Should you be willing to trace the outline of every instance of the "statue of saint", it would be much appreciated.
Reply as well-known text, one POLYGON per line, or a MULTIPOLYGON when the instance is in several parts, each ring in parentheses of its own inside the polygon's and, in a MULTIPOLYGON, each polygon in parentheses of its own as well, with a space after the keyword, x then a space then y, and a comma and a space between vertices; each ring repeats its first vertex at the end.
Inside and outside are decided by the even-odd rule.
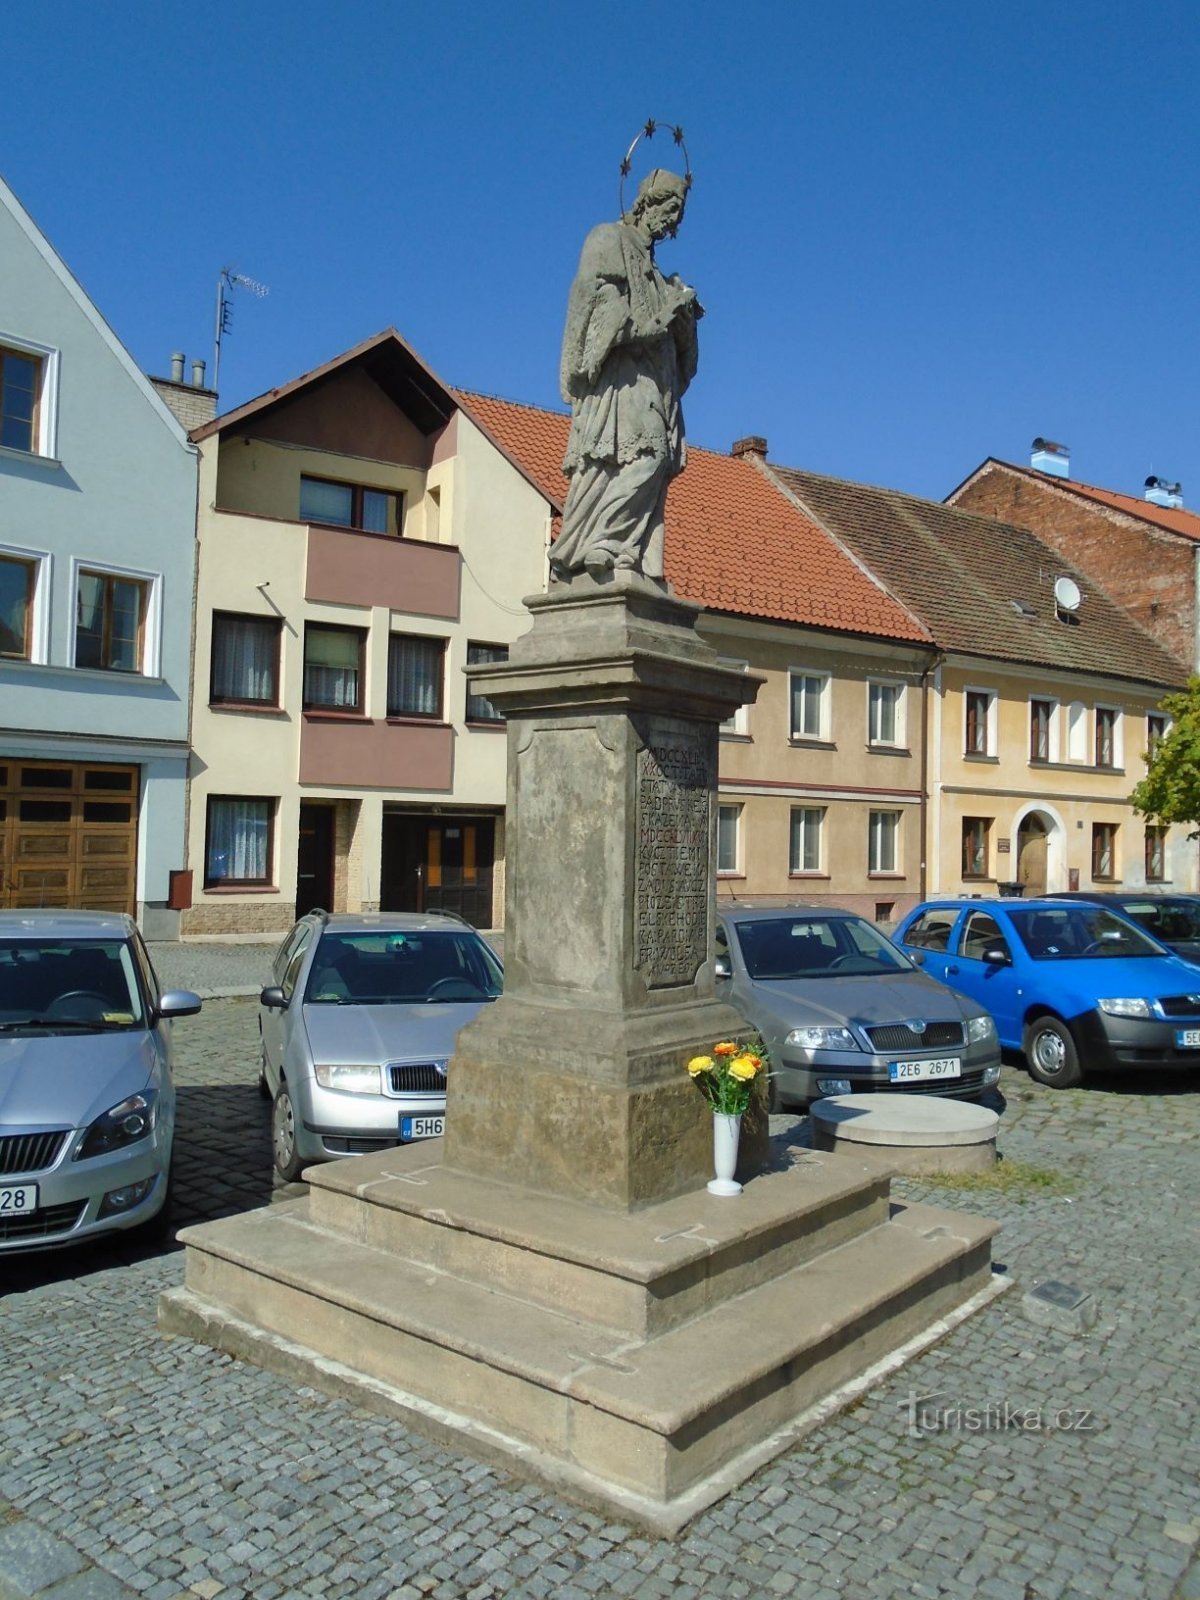
POLYGON ((655 169, 641 182, 633 208, 618 221, 597 226, 587 235, 569 300, 561 363, 562 394, 574 413, 563 468, 570 481, 561 534, 549 553, 553 578, 567 580, 583 570, 597 577, 625 568, 663 582, 664 506, 669 484, 685 465, 684 430, 680 400, 697 368, 697 321, 704 314, 694 290, 675 276, 665 277, 655 264, 655 242, 675 233, 684 213, 689 180, 665 169, 655 169))

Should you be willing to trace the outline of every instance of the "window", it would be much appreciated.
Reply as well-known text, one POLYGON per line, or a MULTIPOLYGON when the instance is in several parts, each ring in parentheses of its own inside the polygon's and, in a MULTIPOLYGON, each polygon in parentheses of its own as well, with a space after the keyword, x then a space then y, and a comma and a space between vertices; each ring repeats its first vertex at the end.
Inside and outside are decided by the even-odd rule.
POLYGON ((985 878, 989 876, 989 841, 991 818, 965 817, 962 826, 962 874, 964 878, 985 878))
POLYGON ((829 740, 829 676, 791 672, 790 677, 790 735, 792 739, 829 740))
POLYGON ((1112 879, 1116 877, 1115 857, 1117 828, 1115 824, 1104 822, 1092 824, 1092 879, 1112 879))
POLYGON ((1144 855, 1145 863, 1145 876, 1147 883, 1164 881, 1166 877, 1166 858, 1165 845, 1167 829, 1160 825, 1147 825, 1145 829, 1144 855))
MULTIPOLYGON (((504 715, 485 697, 473 692, 470 684, 468 684, 465 715, 468 722, 504 722, 504 715)), ((509 656, 509 646, 468 642, 466 659, 468 665, 507 661, 509 656)))
POLYGON ((364 631, 350 628, 308 624, 305 631, 303 701, 304 709, 330 709, 348 712, 361 712, 363 708, 362 693, 364 631))
POLYGON ((77 580, 75 649, 75 667, 136 673, 142 670, 145 625, 148 585, 145 581, 124 575, 80 569, 77 580))
POLYGON ((217 612, 213 618, 210 703, 278 706, 280 624, 279 620, 217 612))
POLYGON ((1146 747, 1148 756, 1153 757, 1157 744, 1166 736, 1168 729, 1167 717, 1160 713, 1149 713, 1147 717, 1147 738, 1146 747))
POLYGON ((391 492, 355 485, 302 476, 300 482, 300 521, 386 534, 397 534, 402 528, 402 496, 391 492))
POLYGON ((822 834, 826 808, 814 807, 792 808, 791 819, 790 870, 794 873, 816 873, 822 870, 822 834))
POLYGON ((904 942, 908 946, 936 951, 947 951, 955 914, 951 909, 930 909, 916 918, 905 935, 904 942))
POLYGON ((869 815, 869 836, 868 869, 870 873, 896 873, 898 869, 898 840, 900 815, 898 811, 873 811, 869 815))
POLYGON ((966 690, 964 694, 965 720, 964 753, 968 755, 979 756, 994 756, 993 715, 994 696, 990 691, 966 690))
POLYGON ((273 849, 273 827, 275 800, 266 798, 210 797, 208 802, 205 856, 205 887, 229 884, 260 886, 269 884, 273 849))
POLYGON ((33 620, 33 601, 37 568, 35 562, 0 554, 0 657, 29 660, 32 656, 33 620))
POLYGON ((1111 708, 1097 706, 1095 716, 1095 766, 1102 768, 1112 768, 1118 765, 1117 750, 1117 712, 1111 708))
POLYGON ((903 744, 903 685, 892 683, 873 682, 868 685, 868 741, 870 745, 898 746, 903 744))
POLYGON ((961 939, 961 955, 967 959, 982 960, 984 951, 989 948, 998 946, 1008 954, 1008 946, 995 919, 989 913, 973 912, 968 916, 961 939))
POLYGON ((1030 762, 1048 762, 1054 759, 1052 744, 1052 730, 1055 706, 1053 702, 1045 699, 1033 699, 1030 703, 1030 762))
MULTIPOLYGON (((745 736, 749 736, 749 704, 743 704, 721 723, 719 728, 720 734, 745 736)), ((723 668, 744 673, 748 671, 748 662, 740 659, 720 658, 718 664, 723 668)))
POLYGON ((739 871, 740 846, 740 826, 742 807, 738 805, 719 805, 718 812, 717 870, 720 873, 735 873, 739 871))
POLYGON ((388 716, 407 716, 443 720, 443 703, 444 664, 446 644, 444 639, 398 634, 393 634, 389 641, 387 712, 388 716))
POLYGON ((43 360, 33 353, 0 346, 0 443, 3 447, 32 454, 39 452, 39 401, 42 384, 43 360))

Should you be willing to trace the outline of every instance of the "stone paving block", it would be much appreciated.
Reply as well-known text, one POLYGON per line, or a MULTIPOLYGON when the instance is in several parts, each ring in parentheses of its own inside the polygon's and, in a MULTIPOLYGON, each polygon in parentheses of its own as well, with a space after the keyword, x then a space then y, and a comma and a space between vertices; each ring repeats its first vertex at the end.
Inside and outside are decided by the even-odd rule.
MULTIPOLYGON (((0 1583, 14 1597, 33 1596, 41 1590, 66 1580, 84 1568, 85 1561, 72 1546, 45 1531, 34 1522, 23 1519, 6 1526, 0 1524, 0 1583)), ((3 1600, 9 1599, 0 1589, 3 1600)))

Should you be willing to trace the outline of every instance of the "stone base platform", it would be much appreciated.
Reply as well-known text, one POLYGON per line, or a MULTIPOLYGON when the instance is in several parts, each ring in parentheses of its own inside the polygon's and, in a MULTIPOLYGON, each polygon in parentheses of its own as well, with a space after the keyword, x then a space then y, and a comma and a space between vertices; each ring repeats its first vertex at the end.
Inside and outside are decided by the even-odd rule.
POLYGON ((995 1164, 999 1116, 991 1109, 945 1097, 882 1092, 830 1097, 814 1103, 809 1109, 815 1149, 871 1160, 890 1172, 908 1174, 983 1171, 995 1164))
POLYGON ((832 1410, 999 1291, 990 1269, 991 1222, 926 1207, 891 1208, 886 1174, 851 1158, 796 1151, 793 1166, 756 1177, 736 1199, 716 1199, 702 1190, 631 1213, 614 1213, 444 1168, 428 1148, 415 1147, 310 1169, 307 1198, 185 1230, 186 1280, 160 1300, 160 1326, 402 1418, 412 1426, 655 1532, 672 1534, 832 1410))

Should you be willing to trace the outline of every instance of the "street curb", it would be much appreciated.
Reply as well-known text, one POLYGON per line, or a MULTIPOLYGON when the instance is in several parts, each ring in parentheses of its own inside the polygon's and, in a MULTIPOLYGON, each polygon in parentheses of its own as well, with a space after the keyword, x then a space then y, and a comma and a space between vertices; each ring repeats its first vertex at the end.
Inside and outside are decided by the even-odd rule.
POLYGON ((0 1600, 138 1600, 138 1592, 86 1559, 71 1542, 50 1534, 7 1503, 0 1501, 0 1600))

